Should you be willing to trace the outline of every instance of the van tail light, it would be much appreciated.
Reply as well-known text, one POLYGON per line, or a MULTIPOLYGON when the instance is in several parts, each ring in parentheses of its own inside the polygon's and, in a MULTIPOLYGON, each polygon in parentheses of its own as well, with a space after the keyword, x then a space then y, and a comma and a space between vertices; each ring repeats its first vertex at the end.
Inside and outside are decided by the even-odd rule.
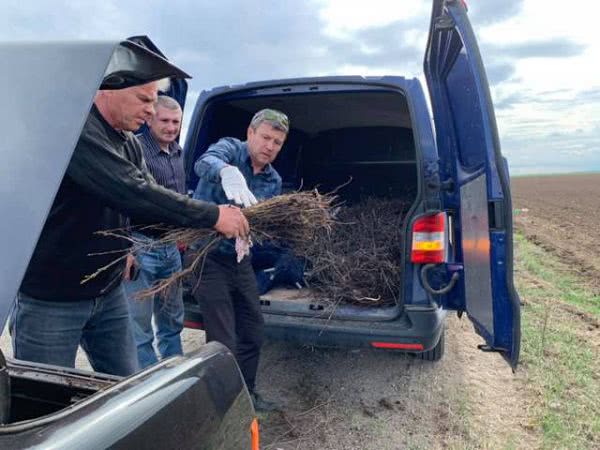
POLYGON ((251 432, 251 449, 254 450, 259 450, 259 428, 258 421, 255 417, 251 424, 250 430, 251 432))
POLYGON ((184 326, 185 328, 198 329, 204 329, 203 323, 195 321, 189 320, 184 320, 184 326))
POLYGON ((412 233, 411 262, 417 264, 442 263, 447 262, 448 246, 448 217, 446 213, 442 212, 419 217, 413 224, 412 233))

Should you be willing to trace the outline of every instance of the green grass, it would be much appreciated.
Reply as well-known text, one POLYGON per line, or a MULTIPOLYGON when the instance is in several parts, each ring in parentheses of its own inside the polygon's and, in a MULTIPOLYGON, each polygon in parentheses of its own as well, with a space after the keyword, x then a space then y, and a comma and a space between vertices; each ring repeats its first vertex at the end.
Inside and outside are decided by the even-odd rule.
POLYGON ((529 242, 522 236, 517 233, 515 243, 520 249, 520 260, 516 262, 521 266, 516 268, 522 270, 530 275, 544 282, 552 285, 552 291, 545 294, 558 295, 562 302, 576 306, 582 311, 588 313, 600 319, 600 297, 594 294, 587 289, 583 281, 573 272, 571 268, 561 263, 554 257, 539 247, 529 242))
POLYGON ((521 362, 527 371, 529 388, 536 398, 533 408, 534 422, 542 431, 544 448, 584 449, 600 447, 600 356, 591 339, 599 340, 600 329, 594 327, 594 322, 600 318, 600 298, 586 289, 582 281, 559 261, 518 234, 515 239, 516 247, 516 273, 517 287, 524 302, 522 309, 522 345, 521 362), (573 313, 586 314, 587 322, 573 313))

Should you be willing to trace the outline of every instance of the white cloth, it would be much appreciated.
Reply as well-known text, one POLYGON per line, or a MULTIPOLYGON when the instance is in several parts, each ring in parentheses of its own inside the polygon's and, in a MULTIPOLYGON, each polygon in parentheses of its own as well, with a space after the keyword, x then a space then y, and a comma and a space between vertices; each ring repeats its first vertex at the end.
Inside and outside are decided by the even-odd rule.
POLYGON ((243 238, 237 237, 235 243, 236 257, 238 264, 242 261, 244 257, 250 255, 250 249, 252 246, 252 242, 250 238, 243 238))

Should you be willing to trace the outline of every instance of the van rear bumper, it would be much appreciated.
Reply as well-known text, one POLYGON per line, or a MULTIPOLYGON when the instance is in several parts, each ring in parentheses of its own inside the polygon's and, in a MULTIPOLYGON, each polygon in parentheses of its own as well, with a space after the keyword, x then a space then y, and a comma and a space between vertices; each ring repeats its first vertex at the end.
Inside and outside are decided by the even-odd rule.
POLYGON ((289 341, 307 345, 343 347, 375 347, 374 343, 397 344, 397 348, 406 351, 427 351, 435 347, 442 333, 446 315, 446 311, 439 308, 417 308, 405 307, 403 314, 396 319, 387 321, 368 321, 344 320, 263 313, 266 327, 266 335, 271 338, 289 341))

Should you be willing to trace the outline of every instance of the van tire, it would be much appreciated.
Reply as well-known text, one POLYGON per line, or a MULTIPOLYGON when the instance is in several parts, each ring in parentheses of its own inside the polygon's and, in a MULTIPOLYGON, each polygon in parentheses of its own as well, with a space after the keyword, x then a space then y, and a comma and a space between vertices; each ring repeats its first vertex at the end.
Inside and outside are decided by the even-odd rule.
POLYGON ((441 333, 438 342, 434 348, 430 350, 416 354, 416 358, 426 361, 439 361, 443 357, 445 349, 445 328, 441 333))

